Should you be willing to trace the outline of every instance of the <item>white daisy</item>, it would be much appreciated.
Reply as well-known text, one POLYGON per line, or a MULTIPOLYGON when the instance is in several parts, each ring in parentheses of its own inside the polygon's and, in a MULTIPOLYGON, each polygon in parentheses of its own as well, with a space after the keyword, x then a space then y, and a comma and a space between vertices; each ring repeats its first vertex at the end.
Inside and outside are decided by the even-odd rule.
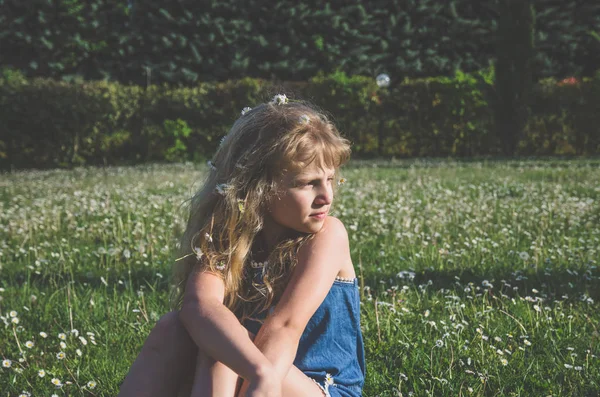
POLYGON ((274 96, 271 102, 272 103, 276 105, 282 105, 288 103, 288 99, 286 95, 284 94, 278 94, 274 96))

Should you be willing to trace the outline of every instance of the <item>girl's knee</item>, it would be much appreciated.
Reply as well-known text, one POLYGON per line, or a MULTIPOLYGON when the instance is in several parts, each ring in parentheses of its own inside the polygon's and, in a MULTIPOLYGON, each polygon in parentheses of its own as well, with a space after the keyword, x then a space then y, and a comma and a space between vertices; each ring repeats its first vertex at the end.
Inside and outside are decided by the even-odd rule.
POLYGON ((157 350, 166 344, 186 344, 188 348, 194 346, 193 342, 190 337, 187 331, 180 320, 177 312, 171 311, 160 318, 152 330, 148 338, 147 342, 152 350, 157 350))

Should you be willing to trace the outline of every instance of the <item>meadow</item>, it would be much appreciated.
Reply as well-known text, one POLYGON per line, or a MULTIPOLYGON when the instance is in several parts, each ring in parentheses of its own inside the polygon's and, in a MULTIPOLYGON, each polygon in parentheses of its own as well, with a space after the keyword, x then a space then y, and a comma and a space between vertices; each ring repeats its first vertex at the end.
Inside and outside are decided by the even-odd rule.
MULTIPOLYGON (((596 396, 600 394, 600 288, 598 262, 600 250, 600 159, 583 160, 441 161, 353 161, 341 171, 347 181, 338 190, 333 214, 346 224, 361 291, 362 324, 367 362, 365 396, 596 396)), ((120 384, 157 319, 168 311, 169 276, 177 240, 184 227, 185 202, 200 185, 208 168, 201 164, 174 164, 4 173, 0 180, 0 396, 116 396, 120 384)))

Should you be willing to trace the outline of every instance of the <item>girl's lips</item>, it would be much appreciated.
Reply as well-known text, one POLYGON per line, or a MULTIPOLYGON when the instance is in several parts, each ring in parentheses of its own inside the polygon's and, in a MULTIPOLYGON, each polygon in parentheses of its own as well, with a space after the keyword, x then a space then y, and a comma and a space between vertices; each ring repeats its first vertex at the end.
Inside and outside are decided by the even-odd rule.
POLYGON ((322 213, 313 214, 309 216, 319 219, 324 219, 326 217, 327 213, 325 212, 320 212, 322 213))

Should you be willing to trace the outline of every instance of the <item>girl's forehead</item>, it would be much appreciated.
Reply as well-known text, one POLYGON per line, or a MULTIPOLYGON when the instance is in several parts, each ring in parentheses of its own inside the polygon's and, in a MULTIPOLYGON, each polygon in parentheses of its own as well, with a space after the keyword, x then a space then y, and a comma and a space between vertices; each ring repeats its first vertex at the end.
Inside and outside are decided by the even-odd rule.
POLYGON ((319 165, 314 162, 305 167, 292 169, 290 169, 284 173, 284 177, 293 179, 302 178, 319 177, 325 175, 330 175, 335 173, 336 169, 325 165, 319 165))

